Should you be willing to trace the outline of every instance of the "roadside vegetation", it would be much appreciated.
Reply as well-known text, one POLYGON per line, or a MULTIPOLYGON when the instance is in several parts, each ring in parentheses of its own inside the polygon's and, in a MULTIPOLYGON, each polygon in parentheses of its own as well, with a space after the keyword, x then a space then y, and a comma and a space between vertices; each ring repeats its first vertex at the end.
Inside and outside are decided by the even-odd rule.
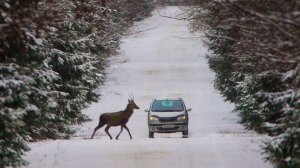
POLYGON ((153 8, 153 0, 117 0, 113 1, 99 0, 3 0, 0 4, 0 147, 0 167, 18 167, 28 164, 21 156, 29 149, 26 143, 46 139, 62 139, 69 138, 74 132, 72 125, 81 123, 90 120, 80 111, 90 103, 98 100, 99 96, 94 90, 100 86, 105 76, 104 71, 107 58, 118 51, 121 38, 134 21, 142 19, 150 15, 153 8))
POLYGON ((206 39, 206 43, 210 51, 207 57, 210 68, 216 73, 214 84, 215 88, 223 95, 226 100, 235 104, 235 112, 240 116, 242 124, 247 128, 270 136, 272 139, 264 144, 263 149, 265 158, 278 168, 296 168, 300 167, 300 0, 267 0, 263 1, 259 0, 246 1, 240 0, 226 0, 222 1, 200 0, 194 0, 195 6, 190 8, 190 14, 191 26, 194 31, 198 31, 205 32, 206 39))

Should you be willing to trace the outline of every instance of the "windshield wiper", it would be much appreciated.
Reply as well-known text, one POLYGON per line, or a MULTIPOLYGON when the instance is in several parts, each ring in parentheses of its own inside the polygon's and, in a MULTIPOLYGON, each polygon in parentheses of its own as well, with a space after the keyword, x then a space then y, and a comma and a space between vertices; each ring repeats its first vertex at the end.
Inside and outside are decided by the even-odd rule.
POLYGON ((168 110, 151 110, 154 112, 166 112, 170 110, 168 110))
POLYGON ((151 110, 154 112, 171 112, 182 111, 184 110, 151 110))

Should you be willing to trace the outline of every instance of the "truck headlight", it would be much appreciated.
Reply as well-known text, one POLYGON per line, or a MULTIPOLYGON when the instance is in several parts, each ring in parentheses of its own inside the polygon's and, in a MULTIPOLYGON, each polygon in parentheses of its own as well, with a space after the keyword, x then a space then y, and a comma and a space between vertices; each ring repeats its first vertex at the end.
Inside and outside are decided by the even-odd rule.
POLYGON ((177 121, 180 122, 186 122, 187 120, 187 116, 185 115, 180 115, 177 117, 177 121))
POLYGON ((159 121, 158 117, 154 115, 150 115, 149 118, 149 122, 154 123, 160 122, 159 121))

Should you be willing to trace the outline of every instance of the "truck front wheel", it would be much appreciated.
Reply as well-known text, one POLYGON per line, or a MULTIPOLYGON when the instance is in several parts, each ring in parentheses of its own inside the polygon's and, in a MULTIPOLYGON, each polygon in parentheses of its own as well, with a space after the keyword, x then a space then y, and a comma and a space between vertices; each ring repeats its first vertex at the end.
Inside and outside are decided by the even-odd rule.
POLYGON ((182 132, 183 138, 188 138, 188 130, 182 132))
POLYGON ((154 132, 149 132, 149 138, 154 138, 154 132))

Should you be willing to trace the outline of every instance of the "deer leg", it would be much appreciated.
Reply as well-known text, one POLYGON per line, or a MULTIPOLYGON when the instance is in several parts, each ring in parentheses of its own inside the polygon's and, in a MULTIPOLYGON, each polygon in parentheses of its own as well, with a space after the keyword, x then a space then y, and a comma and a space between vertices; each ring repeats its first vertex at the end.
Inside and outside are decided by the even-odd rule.
POLYGON ((96 127, 95 127, 94 131, 91 137, 92 140, 95 133, 98 129, 100 129, 99 125, 96 127))
POLYGON ((120 135, 123 130, 123 126, 121 126, 121 129, 119 133, 116 137, 116 139, 117 141, 120 135))
POLYGON ((127 126, 126 125, 122 126, 126 129, 129 134, 130 138, 131 140, 132 138, 131 134, 127 126))
POLYGON ((95 127, 94 131, 91 137, 91 139, 93 139, 95 132, 99 129, 105 125, 105 123, 102 123, 100 122, 97 127, 95 127))
POLYGON ((112 137, 108 131, 111 126, 107 125, 105 129, 105 131, 109 136, 112 141, 112 137))

